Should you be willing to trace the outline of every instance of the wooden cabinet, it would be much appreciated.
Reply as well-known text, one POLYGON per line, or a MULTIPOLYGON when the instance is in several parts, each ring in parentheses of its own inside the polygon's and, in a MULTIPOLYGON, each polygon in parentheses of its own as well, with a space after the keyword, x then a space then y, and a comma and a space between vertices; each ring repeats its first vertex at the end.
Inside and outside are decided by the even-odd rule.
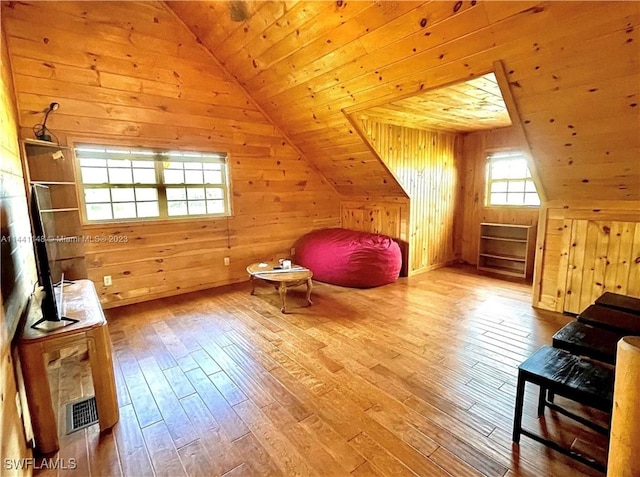
POLYGON ((63 271, 66 279, 72 280, 86 278, 85 253, 84 248, 81 219, 76 188, 75 169, 69 148, 51 142, 28 139, 24 139, 22 143, 22 150, 25 163, 24 171, 25 181, 28 190, 26 195, 30 198, 31 185, 40 184, 48 187, 50 192, 51 200, 50 208, 40 211, 48 217, 48 237, 47 249, 52 268, 52 277, 54 282, 59 280, 63 271))
POLYGON ((486 271, 521 278, 528 278, 532 277, 535 248, 535 226, 527 225, 498 224, 493 223, 481 223, 478 263, 478 270, 486 271))

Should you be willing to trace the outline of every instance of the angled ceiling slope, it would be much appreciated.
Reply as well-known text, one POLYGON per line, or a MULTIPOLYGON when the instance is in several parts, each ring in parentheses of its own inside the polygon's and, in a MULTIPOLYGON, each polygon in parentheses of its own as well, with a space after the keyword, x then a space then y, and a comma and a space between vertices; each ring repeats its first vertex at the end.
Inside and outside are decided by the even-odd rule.
POLYGON ((503 61, 539 174, 549 199, 640 200, 640 110, 639 104, 640 66, 639 44, 640 2, 350 2, 302 1, 292 5, 286 2, 245 2, 247 20, 231 14, 235 2, 167 2, 170 7, 213 54, 232 73, 268 114, 341 193, 402 197, 403 191, 354 130, 343 111, 354 112, 489 72, 495 60, 503 61))
POLYGON ((411 128, 433 130, 454 133, 462 133, 494 129, 511 126, 512 123, 494 72, 476 78, 422 93, 406 98, 397 100, 363 110, 357 116, 411 128))

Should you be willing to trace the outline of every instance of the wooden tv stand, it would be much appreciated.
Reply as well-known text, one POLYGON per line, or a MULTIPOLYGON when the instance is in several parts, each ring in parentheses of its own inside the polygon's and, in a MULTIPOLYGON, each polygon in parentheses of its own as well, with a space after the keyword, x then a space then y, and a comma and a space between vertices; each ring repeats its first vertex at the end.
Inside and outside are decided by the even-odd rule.
POLYGON ((106 321, 93 283, 89 280, 77 280, 72 284, 64 286, 64 315, 79 321, 68 325, 63 322, 44 322, 35 329, 30 326, 41 317, 41 309, 36 305, 31 307, 18 344, 21 365, 33 427, 36 448, 44 455, 59 450, 58 429, 50 394, 50 389, 45 358, 46 354, 58 351, 64 348, 86 343, 88 350, 100 428, 101 432, 110 428, 118 422, 119 416, 113 367, 111 342, 106 321))

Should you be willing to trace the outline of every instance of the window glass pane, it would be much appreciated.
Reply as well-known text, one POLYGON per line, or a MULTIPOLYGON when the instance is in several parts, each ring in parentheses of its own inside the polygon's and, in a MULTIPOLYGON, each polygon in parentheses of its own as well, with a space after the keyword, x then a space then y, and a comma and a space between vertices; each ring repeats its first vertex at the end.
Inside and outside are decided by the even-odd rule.
POLYGON ((75 150, 79 163, 82 192, 87 211, 86 216, 89 221, 128 219, 139 217, 163 217, 211 214, 220 215, 228 214, 231 206, 227 203, 229 196, 226 186, 228 170, 224 153, 205 153, 190 151, 155 151, 130 147, 91 145, 78 145, 75 150))
POLYGON ((509 161, 509 169, 507 177, 516 179, 521 178, 525 178, 527 173, 527 167, 525 159, 517 159, 515 160, 509 161))
POLYGON ((200 200, 205 198, 205 193, 204 188, 194 188, 192 187, 187 189, 187 196, 189 200, 193 200, 196 199, 200 200))
POLYGON ((107 168, 81 168, 82 178, 82 182, 86 184, 98 184, 107 183, 108 181, 107 168))
POLYGON ((136 204, 133 202, 127 202, 125 203, 113 203, 113 210, 114 218, 136 218, 136 204))
POLYGON ((181 170, 164 169, 164 179, 165 183, 170 184, 179 184, 184 183, 184 172, 181 170))
POLYGON ((206 198, 209 199, 223 199, 224 197, 224 191, 220 188, 207 188, 206 191, 206 198))
POLYGON ((112 188, 111 190, 112 202, 129 202, 135 200, 134 192, 134 188, 112 188))
POLYGON ((137 217, 159 217, 159 206, 157 201, 155 202, 139 202, 136 204, 137 208, 137 217))
POLYGON ((149 168, 154 169, 155 167, 155 162, 153 161, 132 161, 132 166, 135 168, 149 168))
POLYGON ((540 201, 539 196, 535 193, 526 193, 524 198, 525 202, 525 205, 536 206, 540 205, 540 201))
POLYGON ((133 172, 134 179, 134 183, 148 184, 152 184, 156 183, 155 169, 134 169, 133 172))
POLYGON ((131 166, 131 162, 130 160, 122 159, 110 159, 106 162, 110 168, 130 168, 131 166))
POLYGON ((135 196, 137 201, 152 201, 157 200, 158 196, 157 189, 153 188, 135 188, 135 196))
POLYGON ((109 189, 103 188, 105 189, 85 189, 85 202, 87 203, 106 202, 110 202, 110 193, 109 189))
POLYGON ((187 201, 168 201, 168 213, 170 216, 183 215, 187 215, 188 212, 187 207, 187 201))
POLYGON ((506 192, 507 190, 507 182, 505 181, 501 181, 497 182, 493 182, 491 185, 491 192, 506 192))
POLYGON ((524 192, 525 185, 525 181, 509 181, 508 186, 508 191, 511 192, 524 192))
POLYGON ((207 212, 213 214, 221 214, 225 212, 224 201, 220 200, 207 200, 207 212))
POLYGON ((507 204, 510 205, 522 205, 524 202, 524 198, 522 193, 511 193, 507 194, 507 204))
POLYGON ((167 200, 186 200, 186 192, 185 188, 168 188, 166 191, 167 200))
POLYGON ((112 211, 110 203, 103 203, 101 204, 97 203, 95 204, 87 204, 86 208, 87 216, 87 220, 107 220, 112 219, 112 211))
POLYGON ((202 184, 203 182, 203 172, 200 170, 197 171, 193 170, 187 170, 189 171, 185 171, 185 182, 191 184, 202 184))
POLYGON ((92 167, 106 167, 106 160, 102 159, 81 158, 83 159, 80 159, 80 166, 83 167, 87 166, 92 167))
POLYGON ((222 172, 220 171, 205 171, 204 174, 204 181, 205 183, 214 184, 221 184, 222 182, 222 172))
POLYGON ((191 215, 195 215, 206 214, 206 204, 204 200, 200 200, 202 201, 189 201, 188 204, 189 214, 191 215))
POLYGON ((500 179, 509 178, 509 173, 510 167, 508 161, 500 160, 502 161, 493 161, 491 164, 491 179, 500 179))
POLYGON ((506 205, 507 203, 507 194, 503 193, 492 193, 491 196, 491 202, 489 202, 493 205, 506 205))
POLYGON ((133 183, 132 177, 132 173, 131 169, 119 168, 109 168, 109 182, 113 184, 129 184, 133 183))
POLYGON ((537 193, 537 191, 535 185, 533 181, 529 180, 530 181, 526 181, 526 186, 525 188, 526 192, 533 192, 537 193))

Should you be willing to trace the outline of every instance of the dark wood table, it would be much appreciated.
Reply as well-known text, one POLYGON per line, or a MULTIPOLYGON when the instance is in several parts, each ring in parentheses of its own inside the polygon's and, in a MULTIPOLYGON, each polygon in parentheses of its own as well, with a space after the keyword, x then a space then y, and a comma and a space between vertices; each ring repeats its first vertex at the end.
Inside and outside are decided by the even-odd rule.
POLYGON ((606 412, 611 414, 613 399, 614 367, 603 363, 574 355, 566 351, 548 346, 543 346, 519 366, 513 433, 513 442, 518 443, 522 434, 587 465, 603 471, 605 466, 563 447, 555 442, 522 428, 522 419, 525 384, 529 382, 539 386, 538 416, 542 416, 547 406, 607 436, 609 430, 574 414, 546 399, 547 392, 559 395, 587 406, 606 412))
POLYGON ((577 355, 585 356, 611 364, 615 364, 618 341, 624 337, 624 333, 615 332, 596 327, 582 322, 574 321, 569 323, 553 335, 553 347, 563 349, 577 355))
POLYGON ((598 298, 595 302, 596 305, 604 306, 625 312, 637 315, 640 315, 640 298, 637 298, 610 292, 606 292, 598 298))
POLYGON ((640 316, 597 304, 595 304, 588 307, 578 315, 578 321, 615 332, 624 333, 628 335, 640 335, 640 316))

